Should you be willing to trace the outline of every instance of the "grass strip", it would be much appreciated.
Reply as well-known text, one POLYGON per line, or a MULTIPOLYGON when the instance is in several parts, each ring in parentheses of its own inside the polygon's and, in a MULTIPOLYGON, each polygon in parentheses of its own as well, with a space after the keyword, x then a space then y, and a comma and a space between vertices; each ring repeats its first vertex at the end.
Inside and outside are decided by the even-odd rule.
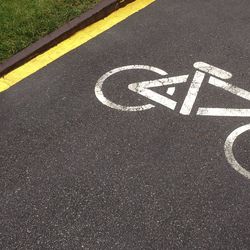
POLYGON ((1 0, 0 3, 0 63, 44 36, 53 31, 67 22, 78 16, 89 9, 101 0, 27 0, 1 0))

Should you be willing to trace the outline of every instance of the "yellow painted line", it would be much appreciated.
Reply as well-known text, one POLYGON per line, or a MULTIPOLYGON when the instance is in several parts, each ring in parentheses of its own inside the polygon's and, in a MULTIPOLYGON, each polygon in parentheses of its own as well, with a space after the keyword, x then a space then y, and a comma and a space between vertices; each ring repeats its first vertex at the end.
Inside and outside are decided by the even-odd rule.
POLYGON ((105 18, 87 27, 76 33, 67 39, 55 46, 14 70, 4 76, 0 80, 0 93, 29 76, 44 67, 67 53, 83 44, 107 30, 128 17, 144 8, 156 0, 137 0, 119 9, 111 14, 105 18))

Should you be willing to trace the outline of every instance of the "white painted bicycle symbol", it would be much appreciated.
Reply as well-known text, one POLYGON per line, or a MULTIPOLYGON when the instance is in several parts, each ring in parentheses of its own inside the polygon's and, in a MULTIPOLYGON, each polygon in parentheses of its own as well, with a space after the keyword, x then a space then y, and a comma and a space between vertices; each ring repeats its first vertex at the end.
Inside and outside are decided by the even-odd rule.
MULTIPOLYGON (((172 77, 167 77, 168 73, 156 67, 141 65, 131 65, 127 66, 121 67, 112 70, 103 75, 97 82, 95 89, 95 93, 98 100, 108 107, 122 111, 141 111, 150 109, 156 107, 152 104, 148 104, 139 106, 124 106, 116 103, 105 97, 102 90, 103 86, 111 76, 122 71, 133 70, 145 70, 154 72, 160 75, 161 78, 154 80, 132 83, 128 85, 128 89, 170 109, 176 111, 177 103, 176 101, 166 96, 164 96, 153 91, 152 88, 167 86, 167 94, 172 96, 175 92, 177 84, 178 85, 187 83, 189 75, 184 75, 172 77)), ((205 82, 204 80, 206 75, 209 75, 208 85, 209 84, 225 90, 243 99, 250 101, 250 92, 235 86, 225 81, 231 78, 233 74, 203 62, 197 62, 193 64, 196 70, 186 96, 179 111, 180 114, 185 115, 190 115, 192 111, 200 89, 205 82)), ((238 163, 233 154, 233 145, 238 136, 243 133, 250 130, 250 124, 248 124, 236 129, 227 137, 224 148, 227 160, 234 169, 244 176, 250 179, 250 172, 245 169, 238 163)), ((199 107, 195 115, 202 116, 218 116, 241 117, 250 117, 250 109, 220 108, 199 107)))

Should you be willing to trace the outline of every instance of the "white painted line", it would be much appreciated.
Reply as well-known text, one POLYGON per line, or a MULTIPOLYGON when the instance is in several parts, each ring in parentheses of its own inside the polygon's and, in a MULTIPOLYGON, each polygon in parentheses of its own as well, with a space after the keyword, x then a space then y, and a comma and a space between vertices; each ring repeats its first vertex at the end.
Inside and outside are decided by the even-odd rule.
POLYGON ((239 109, 221 108, 206 108, 202 107, 198 109, 197 114, 197 115, 204 116, 219 116, 226 117, 224 116, 231 117, 250 117, 250 109, 239 109))
POLYGON ((169 87, 166 92, 167 94, 172 96, 175 92, 176 88, 174 87, 169 87))
POLYGON ((188 78, 188 75, 183 75, 179 76, 166 78, 168 77, 155 80, 146 81, 135 83, 131 83, 129 86, 134 89, 137 88, 150 88, 166 86, 172 85, 179 84, 186 82, 188 78))
POLYGON ((147 81, 136 83, 129 84, 128 88, 132 91, 137 93, 164 106, 174 110, 177 104, 177 102, 169 98, 159 94, 147 88, 151 88, 165 86, 183 83, 187 81, 188 75, 182 75, 184 76, 179 76, 175 77, 158 79, 157 80, 147 81))
POLYGON ((144 88, 140 87, 136 87, 134 88, 135 85, 129 85, 129 89, 147 98, 160 104, 173 110, 174 110, 177 104, 177 102, 169 98, 159 94, 149 89, 144 88))
POLYGON ((221 88, 227 91, 240 97, 250 101, 250 92, 247 91, 241 88, 235 86, 219 79, 212 77, 211 76, 209 80, 209 84, 210 84, 217 87, 221 88))
POLYGON ((192 82, 189 89, 186 97, 181 108, 180 113, 184 115, 188 115, 190 114, 196 99, 200 88, 205 76, 205 74, 199 71, 196 71, 192 82))
POLYGON ((120 67, 112 70, 103 75, 97 82, 95 88, 95 92, 96 96, 100 102, 101 102, 105 105, 111 108, 123 111, 141 111, 150 109, 156 106, 150 104, 138 106, 123 106, 115 103, 111 101, 105 97, 102 90, 104 82, 110 77, 113 75, 123 71, 130 70, 146 70, 151 71, 163 76, 167 75, 167 72, 166 72, 162 70, 151 66, 139 65, 130 65, 128 66, 120 67))
POLYGON ((192 66, 197 69, 203 72, 207 73, 211 75, 213 75, 222 79, 229 79, 233 76, 232 75, 231 73, 216 67, 203 62, 197 62, 192 66))
POLYGON ((250 179, 250 172, 243 168, 236 160, 233 153, 233 147, 234 143, 238 136, 247 131, 250 130, 250 124, 246 125, 245 125, 239 128, 238 128, 231 133, 226 140, 224 148, 227 160, 232 167, 238 172, 247 178, 250 179))

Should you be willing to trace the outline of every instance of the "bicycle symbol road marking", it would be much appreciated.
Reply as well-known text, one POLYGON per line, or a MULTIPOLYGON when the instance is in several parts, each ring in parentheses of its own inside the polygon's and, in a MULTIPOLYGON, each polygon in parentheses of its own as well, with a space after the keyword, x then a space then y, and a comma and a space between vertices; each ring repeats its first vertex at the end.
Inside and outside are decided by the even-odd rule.
MULTIPOLYGON (((103 75, 97 82, 95 89, 95 93, 98 100, 108 107, 123 111, 143 111, 156 107, 152 104, 148 104, 139 106, 125 106, 115 103, 104 96, 102 89, 105 82, 113 75, 122 71, 133 70, 144 70, 151 71, 160 75, 161 77, 155 80, 145 81, 128 84, 128 89, 176 112, 177 103, 176 101, 166 96, 164 96, 152 90, 154 88, 165 86, 167 87, 167 94, 171 96, 175 93, 176 86, 187 83, 189 74, 171 77, 167 77, 168 73, 158 68, 144 65, 130 65, 117 68, 110 71, 103 75)), ((201 87, 205 82, 204 80, 206 75, 209 75, 208 84, 215 86, 250 102, 250 92, 224 81, 232 78, 232 74, 224 70, 203 62, 194 62, 195 73, 191 83, 181 107, 179 113, 183 115, 190 115, 192 111, 201 87)), ((241 167, 234 157, 232 148, 235 141, 238 136, 246 131, 250 130, 250 125, 246 125, 237 129, 230 134, 227 139, 224 147, 227 160, 232 166, 237 171, 249 179, 250 179, 250 172, 241 167)), ((202 116, 218 116, 241 117, 250 117, 250 109, 230 108, 221 108, 199 107, 195 115, 202 116)))

